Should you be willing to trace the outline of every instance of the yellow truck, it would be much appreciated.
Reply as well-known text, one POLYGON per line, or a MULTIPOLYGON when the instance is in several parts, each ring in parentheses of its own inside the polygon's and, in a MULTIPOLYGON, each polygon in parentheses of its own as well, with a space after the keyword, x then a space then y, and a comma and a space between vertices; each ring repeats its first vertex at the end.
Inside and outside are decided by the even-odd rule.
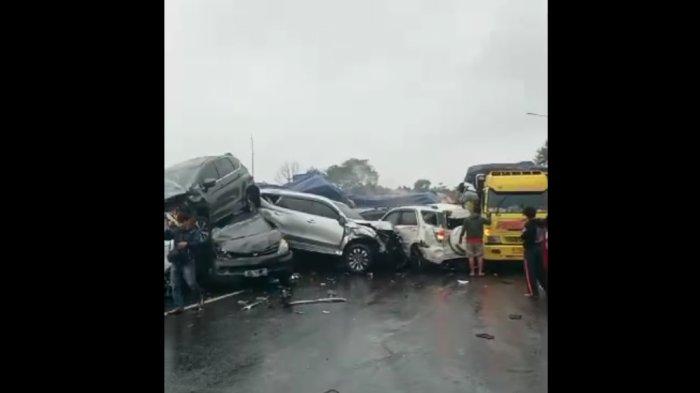
POLYGON ((515 170, 497 170, 475 176, 477 190, 479 190, 482 212, 486 214, 491 213, 491 224, 486 227, 484 233, 484 256, 485 260, 508 261, 523 261, 523 250, 520 237, 524 223, 523 209, 528 206, 537 207, 537 218, 547 218, 547 193, 548 183, 547 172, 542 170, 515 170))

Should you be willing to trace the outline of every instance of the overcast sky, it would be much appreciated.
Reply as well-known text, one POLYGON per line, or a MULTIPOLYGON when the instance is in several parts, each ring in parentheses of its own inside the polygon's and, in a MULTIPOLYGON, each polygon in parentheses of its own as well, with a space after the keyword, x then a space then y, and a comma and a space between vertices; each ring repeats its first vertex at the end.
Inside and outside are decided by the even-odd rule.
POLYGON ((379 184, 390 187, 413 184, 420 177, 454 186, 463 180, 467 167, 473 164, 530 160, 547 138, 547 118, 527 116, 526 112, 547 113, 547 2, 543 0, 197 0, 167 0, 165 4, 165 166, 197 156, 231 152, 251 170, 250 136, 255 140, 255 180, 273 182, 276 171, 286 161, 297 161, 303 170, 311 166, 323 169, 352 157, 368 159, 379 173, 379 184))

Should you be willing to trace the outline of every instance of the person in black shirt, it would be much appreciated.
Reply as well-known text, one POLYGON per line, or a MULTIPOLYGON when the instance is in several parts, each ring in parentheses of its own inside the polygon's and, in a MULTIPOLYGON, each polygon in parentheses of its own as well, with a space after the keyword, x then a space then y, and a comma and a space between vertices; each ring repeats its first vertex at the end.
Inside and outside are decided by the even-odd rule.
POLYGON ((542 245, 544 234, 544 229, 545 221, 540 219, 535 218, 536 214, 536 209, 532 207, 527 207, 523 210, 526 220, 521 237, 523 241, 524 255, 524 264, 528 289, 526 296, 537 298, 539 294, 538 286, 538 282, 542 282, 542 265, 543 261, 542 252, 542 245))
POLYGON ((206 237, 198 227, 195 215, 185 209, 178 209, 176 219, 178 223, 172 223, 166 220, 166 225, 164 233, 166 240, 173 240, 174 246, 168 255, 168 261, 172 264, 171 269, 171 276, 172 294, 175 307, 174 314, 183 312, 183 282, 186 284, 199 300, 199 304, 198 308, 201 309, 203 304, 203 295, 196 279, 196 274, 195 257, 199 247, 206 242, 206 237))

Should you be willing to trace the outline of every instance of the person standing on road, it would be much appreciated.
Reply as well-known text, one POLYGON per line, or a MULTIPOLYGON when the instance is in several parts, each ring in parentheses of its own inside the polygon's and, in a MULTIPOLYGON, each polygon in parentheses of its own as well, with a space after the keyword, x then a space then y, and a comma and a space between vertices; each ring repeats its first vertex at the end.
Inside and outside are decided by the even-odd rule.
POLYGON ((524 264, 528 289, 526 296, 537 298, 539 294, 538 283, 543 282, 542 277, 543 259, 542 250, 545 233, 544 229, 545 221, 540 219, 535 218, 536 214, 536 209, 532 207, 526 207, 523 211, 526 220, 521 237, 523 241, 524 255, 524 264))
POLYGON ((176 219, 178 223, 171 223, 166 220, 166 227, 164 232, 165 240, 173 240, 174 246, 173 250, 168 254, 168 261, 172 264, 171 269, 171 277, 172 295, 175 307, 174 313, 178 314, 182 312, 184 303, 183 292, 183 280, 199 300, 198 309, 202 310, 203 302, 203 294, 196 280, 196 256, 198 249, 206 240, 205 236, 197 225, 196 216, 186 209, 182 208, 177 211, 176 219))
POLYGON ((488 218, 481 215, 481 210, 479 205, 475 205, 471 211, 471 215, 464 219, 460 236, 460 242, 466 237, 465 252, 468 259, 469 257, 470 276, 475 276, 475 259, 478 258, 478 276, 484 276, 483 269, 483 263, 484 249, 483 245, 484 225, 491 224, 490 213, 488 218))

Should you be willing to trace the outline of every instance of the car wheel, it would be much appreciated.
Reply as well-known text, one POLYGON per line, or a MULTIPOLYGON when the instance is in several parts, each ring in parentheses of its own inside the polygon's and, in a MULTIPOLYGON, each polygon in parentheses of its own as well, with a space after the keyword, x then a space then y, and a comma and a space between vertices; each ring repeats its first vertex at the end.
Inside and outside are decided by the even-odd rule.
POLYGON ((260 200, 260 195, 259 190, 255 187, 250 187, 246 190, 245 203, 245 210, 251 213, 255 212, 259 208, 261 203, 260 200))
POLYGON ((368 245, 361 243, 355 243, 347 247, 343 256, 346 268, 353 273, 363 273, 368 270, 372 263, 374 255, 374 250, 368 245))
POLYGON ((410 263, 412 269, 419 272, 425 270, 427 263, 422 253, 417 245, 414 245, 411 249, 410 263))

